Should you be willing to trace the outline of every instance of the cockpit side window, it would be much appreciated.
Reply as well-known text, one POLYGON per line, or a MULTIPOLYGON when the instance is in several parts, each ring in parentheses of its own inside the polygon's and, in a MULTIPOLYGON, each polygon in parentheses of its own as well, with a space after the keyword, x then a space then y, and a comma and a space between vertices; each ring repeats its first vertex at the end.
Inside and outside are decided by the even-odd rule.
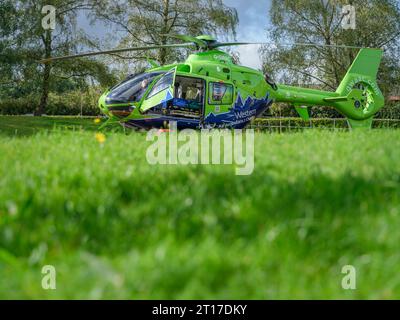
POLYGON ((136 76, 126 80, 122 82, 118 85, 113 88, 106 99, 107 104, 117 103, 121 103, 136 102, 140 101, 143 96, 151 83, 158 76, 165 72, 152 72, 148 73, 140 74, 136 76))
POLYGON ((233 91, 234 93, 233 86, 230 84, 221 83, 215 82, 211 82, 209 85, 209 104, 212 105, 225 105, 232 104, 233 102, 233 91))
POLYGON ((150 91, 146 98, 146 99, 150 99, 150 98, 172 86, 172 85, 174 81, 175 70, 173 70, 173 71, 166 74, 160 79, 158 81, 153 87, 150 91))

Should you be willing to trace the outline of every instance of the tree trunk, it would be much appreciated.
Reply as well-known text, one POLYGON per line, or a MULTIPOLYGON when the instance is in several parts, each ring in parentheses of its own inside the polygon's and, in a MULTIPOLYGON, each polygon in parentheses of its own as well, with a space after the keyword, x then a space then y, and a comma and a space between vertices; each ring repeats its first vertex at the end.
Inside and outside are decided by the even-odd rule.
MULTIPOLYGON (((164 4, 163 11, 163 27, 161 39, 161 44, 164 45, 167 43, 167 38, 165 35, 168 31, 168 26, 169 8, 170 0, 164 0, 163 3, 164 4)), ((161 48, 159 52, 159 63, 162 65, 166 64, 167 56, 167 49, 165 48, 161 48)))
MULTIPOLYGON (((50 63, 46 63, 44 67, 43 75, 42 88, 41 96, 39 105, 34 114, 36 116, 40 116, 45 113, 46 108, 48 99, 50 80, 51 65, 50 63)), ((44 44, 45 50, 45 57, 50 59, 52 50, 51 45, 51 31, 47 29, 44 36, 42 36, 42 40, 44 44)))

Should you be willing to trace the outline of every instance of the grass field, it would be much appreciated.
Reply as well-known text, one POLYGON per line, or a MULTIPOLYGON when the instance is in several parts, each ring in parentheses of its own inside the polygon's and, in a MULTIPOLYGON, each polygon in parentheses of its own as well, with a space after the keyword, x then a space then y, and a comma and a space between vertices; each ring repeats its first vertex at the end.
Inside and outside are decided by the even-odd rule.
POLYGON ((256 134, 255 169, 251 176, 235 176, 233 166, 152 166, 147 163, 145 133, 105 132, 106 140, 103 146, 96 141, 93 120, 0 117, 0 298, 113 298, 131 299, 164 298, 253 299, 400 298, 400 131, 380 130, 365 132, 327 132, 310 130, 304 133, 286 134, 256 134), (57 272, 57 290, 43 290, 41 268, 45 264, 55 265, 57 272), (357 271, 357 289, 348 291, 341 289, 343 265, 353 265, 357 271), (66 121, 72 130, 62 130, 66 121))

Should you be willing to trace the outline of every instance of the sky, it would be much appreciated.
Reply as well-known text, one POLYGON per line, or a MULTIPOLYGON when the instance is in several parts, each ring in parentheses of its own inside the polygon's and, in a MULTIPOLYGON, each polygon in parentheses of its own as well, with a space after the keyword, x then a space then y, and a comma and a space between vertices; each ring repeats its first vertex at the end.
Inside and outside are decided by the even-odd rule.
MULTIPOLYGON (((269 10, 271 0, 224 0, 224 3, 229 6, 237 9, 239 16, 239 25, 237 29, 237 40, 241 42, 258 42, 267 41, 266 32, 269 22, 269 10)), ((246 46, 235 47, 235 49, 240 55, 241 64, 250 67, 257 69, 261 69, 261 61, 258 54, 259 45, 252 45, 246 46)), ((98 24, 91 26, 83 13, 78 18, 78 27, 83 29, 90 35, 100 38, 108 31, 106 27, 100 24, 98 24)), ((109 49, 109 46, 105 46, 105 49, 109 49)))
MULTIPOLYGON (((237 40, 240 42, 260 42, 267 41, 266 33, 269 23, 269 18, 270 0, 224 0, 224 3, 229 6, 237 9, 239 16, 239 25, 237 31, 237 40)), ((252 45, 250 46, 244 46, 235 48, 240 54, 241 63, 246 66, 257 69, 261 68, 261 61, 258 53, 259 45, 252 45)))

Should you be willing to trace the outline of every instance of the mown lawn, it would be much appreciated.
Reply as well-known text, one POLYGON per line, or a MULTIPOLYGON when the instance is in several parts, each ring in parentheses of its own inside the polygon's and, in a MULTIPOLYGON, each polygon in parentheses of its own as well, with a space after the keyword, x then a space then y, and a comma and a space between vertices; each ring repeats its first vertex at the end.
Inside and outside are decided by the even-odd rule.
MULTIPOLYGON (((31 135, 0 134, 0 298, 113 298, 131 299, 164 298, 253 299, 400 298, 400 131, 338 132, 309 131, 295 134, 256 134, 255 169, 251 176, 235 176, 233 166, 150 166, 146 160, 146 134, 137 132, 129 135, 108 131, 104 145, 99 144, 94 135, 93 120, 88 120, 89 130, 49 130, 41 130, 31 135), (42 290, 41 267, 48 264, 55 266, 57 273, 57 290, 42 290), (357 269, 357 290, 343 291, 341 268, 351 264, 357 269)), ((0 132, 4 130, 7 119, 0 118, 0 132)))
MULTIPOLYGON (((95 117, 60 117, 46 116, 42 117, 22 116, 0 116, 0 135, 17 136, 27 136, 35 134, 39 132, 59 130, 80 131, 97 131, 99 127, 105 120, 100 118, 100 124, 94 123, 95 117)), ((112 126, 112 131, 124 131, 117 126, 112 126)), ((111 128, 107 128, 106 130, 111 130, 111 128)))

